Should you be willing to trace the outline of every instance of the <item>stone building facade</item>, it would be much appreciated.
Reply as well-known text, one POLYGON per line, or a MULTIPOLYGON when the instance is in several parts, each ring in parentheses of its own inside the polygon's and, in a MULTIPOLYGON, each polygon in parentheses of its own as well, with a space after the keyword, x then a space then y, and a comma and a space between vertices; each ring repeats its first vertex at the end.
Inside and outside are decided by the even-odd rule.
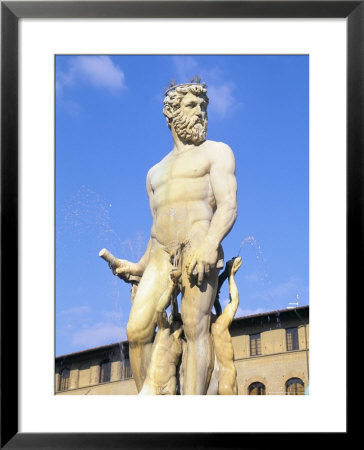
MULTIPOLYGON (((234 350, 234 356, 237 373, 238 395, 300 395, 308 392, 309 376, 309 306, 288 309, 241 317, 234 319, 230 327, 234 350)), ((107 345, 57 357, 55 361, 55 395, 135 395, 137 392, 130 368, 128 341, 123 342, 107 345)))

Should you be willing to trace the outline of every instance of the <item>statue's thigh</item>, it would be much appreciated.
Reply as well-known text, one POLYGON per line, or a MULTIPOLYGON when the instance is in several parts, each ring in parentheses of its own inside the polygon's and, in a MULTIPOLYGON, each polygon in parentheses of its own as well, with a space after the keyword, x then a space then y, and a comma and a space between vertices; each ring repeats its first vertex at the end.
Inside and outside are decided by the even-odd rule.
MULTIPOLYGON (((212 307, 214 303, 217 291, 219 269, 215 268, 211 269, 208 277, 204 276, 203 282, 201 286, 196 286, 197 276, 190 277, 187 272, 188 267, 194 252, 193 249, 197 247, 198 243, 192 242, 190 246, 184 251, 182 262, 182 294, 183 292, 181 307, 182 318, 185 324, 186 320, 199 321, 205 317, 209 319, 212 307)), ((223 259, 224 255, 221 244, 218 249, 218 260, 223 259)))
POLYGON ((152 321, 156 321, 156 306, 161 296, 168 286, 169 279, 169 275, 171 268, 168 255, 164 252, 159 252, 150 259, 146 269, 140 282, 134 299, 130 313, 129 320, 132 323, 136 321, 143 327, 148 325, 152 321))
POLYGON ((197 286, 195 283, 195 276, 191 279, 185 271, 183 271, 182 278, 183 290, 182 288, 183 295, 181 305, 181 311, 183 322, 190 321, 197 322, 203 319, 204 317, 209 318, 216 294, 218 281, 218 269, 213 269, 210 273, 209 277, 204 278, 204 280, 201 286, 197 286))

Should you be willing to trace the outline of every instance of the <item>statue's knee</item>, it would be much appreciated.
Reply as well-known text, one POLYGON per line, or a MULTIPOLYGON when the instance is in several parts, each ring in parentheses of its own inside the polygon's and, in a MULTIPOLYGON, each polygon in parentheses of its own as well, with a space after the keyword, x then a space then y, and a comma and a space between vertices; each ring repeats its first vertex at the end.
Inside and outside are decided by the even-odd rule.
POLYGON ((229 384, 225 382, 226 383, 219 383, 219 395, 232 395, 234 394, 233 389, 233 387, 229 384))
POLYGON ((154 327, 150 326, 144 326, 141 322, 135 321, 130 320, 127 325, 127 336, 130 344, 142 344, 146 343, 151 342, 153 337, 154 331, 154 327))
POLYGON ((126 330, 127 335, 129 342, 130 343, 134 343, 136 340, 137 334, 137 330, 134 324, 130 322, 128 322, 126 330))
POLYGON ((204 320, 197 320, 197 318, 187 318, 183 319, 183 325, 184 333, 187 339, 190 340, 195 340, 200 338, 201 336, 208 335, 208 324, 207 322, 206 324, 204 320))

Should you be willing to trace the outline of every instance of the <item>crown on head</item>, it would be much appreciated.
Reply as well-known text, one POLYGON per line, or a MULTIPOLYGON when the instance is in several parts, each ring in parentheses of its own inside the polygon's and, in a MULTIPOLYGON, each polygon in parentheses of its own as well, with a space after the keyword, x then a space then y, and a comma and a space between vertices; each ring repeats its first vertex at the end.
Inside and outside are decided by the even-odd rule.
POLYGON ((189 83, 186 83, 176 84, 174 79, 172 79, 168 87, 168 88, 165 89, 165 95, 168 95, 168 93, 174 90, 179 87, 191 86, 195 85, 199 85, 203 87, 206 87, 206 83, 201 83, 201 79, 197 74, 196 76, 191 78, 189 83))

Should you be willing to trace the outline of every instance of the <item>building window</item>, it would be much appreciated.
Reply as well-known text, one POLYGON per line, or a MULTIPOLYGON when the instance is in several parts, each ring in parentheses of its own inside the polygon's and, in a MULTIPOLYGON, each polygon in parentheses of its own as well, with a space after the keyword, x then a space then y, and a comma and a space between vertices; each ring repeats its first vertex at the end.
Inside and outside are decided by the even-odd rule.
POLYGON ((105 361, 101 364, 100 369, 100 383, 110 382, 111 372, 111 362, 109 361, 105 361))
POLYGON ((286 383, 286 395, 304 395, 304 385, 303 381, 299 378, 290 378, 286 383))
POLYGON ((287 347, 287 351, 297 350, 299 349, 298 334, 298 328, 296 327, 292 327, 294 328, 287 328, 286 331, 286 337, 287 347))
POLYGON ((253 356, 261 355, 261 335, 259 332, 258 334, 254 334, 250 335, 250 355, 253 356))
POLYGON ((257 382, 253 382, 248 388, 248 395, 266 395, 266 391, 265 386, 263 383, 257 382))
POLYGON ((70 371, 70 369, 66 368, 65 368, 60 372, 59 391, 65 391, 69 389, 70 371))

